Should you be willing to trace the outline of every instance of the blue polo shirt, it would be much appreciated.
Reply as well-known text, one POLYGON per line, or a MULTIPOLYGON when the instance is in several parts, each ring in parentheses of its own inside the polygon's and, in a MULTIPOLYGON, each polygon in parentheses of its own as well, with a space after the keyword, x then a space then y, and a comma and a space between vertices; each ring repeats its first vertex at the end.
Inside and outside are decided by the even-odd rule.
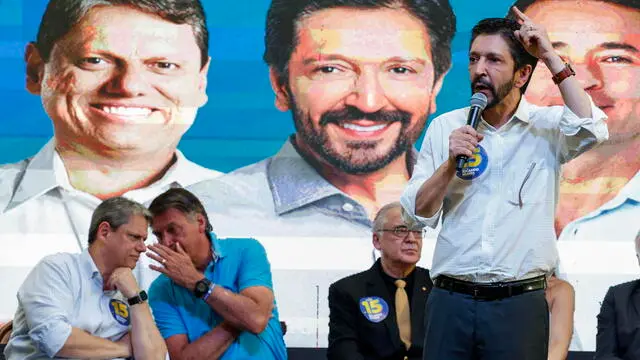
MULTIPOLYGON (((185 334, 191 344, 222 322, 223 318, 201 299, 197 299, 190 290, 177 285, 168 277, 162 273, 152 284, 149 290, 149 302, 158 328, 165 339, 178 334, 185 334)), ((214 259, 207 267, 204 274, 212 282, 235 293, 239 293, 246 288, 256 286, 264 286, 272 289, 272 279, 270 267, 265 250, 259 242, 250 238, 235 238, 219 239, 211 232, 214 259)), ((287 355, 277 309, 274 299, 273 315, 264 331, 257 335, 244 330, 220 359, 286 359, 287 355)))

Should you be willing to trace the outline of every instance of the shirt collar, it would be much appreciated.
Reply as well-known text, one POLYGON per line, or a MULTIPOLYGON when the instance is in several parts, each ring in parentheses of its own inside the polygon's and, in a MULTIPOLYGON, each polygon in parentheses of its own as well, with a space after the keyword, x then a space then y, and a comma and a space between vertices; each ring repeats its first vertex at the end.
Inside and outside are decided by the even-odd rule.
MULTIPOLYGON (((6 211, 21 205, 31 199, 36 198, 54 189, 59 188, 74 190, 71 186, 62 160, 55 148, 55 141, 52 137, 46 144, 34 157, 29 160, 22 178, 19 182, 13 195, 7 206, 6 211)), ((176 149, 176 161, 169 169, 164 176, 149 187, 172 186, 186 187, 200 181, 216 177, 221 173, 200 166, 188 160, 180 151, 176 149)), ((150 196, 154 197, 158 193, 154 191, 150 196)), ((132 191, 142 191, 145 189, 138 189, 132 191)))
POLYGON ((89 252, 88 247, 81 252, 80 257, 80 265, 84 275, 90 278, 102 287, 103 285, 103 280, 102 276, 89 252))
POLYGON ((208 234, 210 234, 213 258, 214 258, 214 262, 220 260, 218 259, 224 258, 226 254, 225 253, 223 249, 222 243, 221 241, 213 231, 212 231, 208 234))
POLYGON ((272 190, 275 212, 279 215, 304 206, 325 198, 336 195, 345 195, 338 189, 321 176, 298 152, 293 145, 292 138, 285 143, 277 154, 271 158, 267 166, 267 174, 268 182, 272 190))
POLYGON ((521 121, 526 123, 530 123, 530 118, 531 104, 528 103, 524 96, 521 96, 521 98, 517 108, 512 118, 516 118, 521 121))
POLYGON ((613 199, 599 207, 599 208, 579 219, 575 220, 576 223, 594 218, 605 212, 611 211, 621 206, 629 200, 634 202, 640 204, 640 170, 620 191, 613 199))
POLYGON ((207 266, 204 272, 212 273, 216 263, 221 259, 226 256, 223 246, 223 241, 221 241, 213 231, 209 232, 211 243, 212 252, 213 258, 211 262, 207 266))
MULTIPOLYGON (((350 197, 330 183, 315 170, 300 154, 293 144, 293 135, 282 147, 278 153, 270 159, 267 165, 267 179, 272 192, 275 212, 280 215, 332 196, 339 196, 350 197)), ((413 166, 417 158, 417 151, 412 147, 408 162, 413 166)))

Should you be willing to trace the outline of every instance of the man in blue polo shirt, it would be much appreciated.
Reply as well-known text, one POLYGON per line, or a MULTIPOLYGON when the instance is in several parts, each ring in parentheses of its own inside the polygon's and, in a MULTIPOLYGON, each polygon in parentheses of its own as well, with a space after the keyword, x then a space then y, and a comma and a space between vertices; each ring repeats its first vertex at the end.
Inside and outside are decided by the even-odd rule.
POLYGON ((272 287, 271 269, 264 248, 257 240, 246 238, 220 239, 214 234, 206 213, 200 201, 191 193, 184 189, 172 188, 154 199, 149 208, 153 216, 152 228, 160 243, 148 247, 154 252, 147 255, 162 264, 161 266, 150 265, 152 269, 162 273, 152 284, 148 295, 156 323, 166 343, 171 359, 202 358, 242 359, 287 359, 286 351, 272 287))

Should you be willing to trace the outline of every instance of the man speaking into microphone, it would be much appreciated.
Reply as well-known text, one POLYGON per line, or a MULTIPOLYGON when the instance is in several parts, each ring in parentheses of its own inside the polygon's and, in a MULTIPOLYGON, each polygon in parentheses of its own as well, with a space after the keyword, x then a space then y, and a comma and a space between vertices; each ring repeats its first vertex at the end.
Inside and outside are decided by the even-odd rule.
POLYGON ((426 225, 434 227, 442 215, 442 227, 437 240, 431 273, 435 285, 426 304, 424 359, 547 360, 548 312, 544 292, 546 278, 558 264, 554 223, 560 165, 608 138, 605 114, 595 106, 574 77, 575 73, 555 52, 545 30, 515 8, 516 21, 500 18, 484 19, 473 28, 469 53, 469 69, 472 93, 483 93, 488 99, 476 130, 467 123, 469 108, 458 109, 437 117, 428 128, 414 172, 401 200, 408 214, 426 225), (541 107, 527 103, 523 96, 532 72, 538 61, 549 69, 563 97, 565 106, 541 107), (461 155, 467 158, 461 169, 456 169, 456 158, 461 155))

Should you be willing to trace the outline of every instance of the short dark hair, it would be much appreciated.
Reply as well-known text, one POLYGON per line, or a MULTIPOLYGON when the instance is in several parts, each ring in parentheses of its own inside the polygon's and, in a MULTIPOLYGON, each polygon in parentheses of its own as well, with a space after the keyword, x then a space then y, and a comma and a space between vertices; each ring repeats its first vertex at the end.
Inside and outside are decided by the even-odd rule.
POLYGON ((200 0, 51 0, 48 4, 40 24, 35 45, 44 61, 48 62, 55 43, 63 37, 95 6, 127 6, 141 11, 159 16, 165 20, 177 24, 186 24, 191 25, 199 48, 201 52, 201 66, 205 65, 208 60, 209 35, 206 22, 206 17, 200 0))
POLYGON ((207 214, 200 200, 191 192, 183 188, 171 188, 155 198, 149 206, 149 210, 153 216, 157 216, 170 209, 174 209, 179 211, 188 216, 199 214, 203 216, 206 222, 205 231, 206 229, 207 234, 213 230, 207 214))
POLYGON ((514 71, 519 69, 526 65, 531 65, 532 69, 529 78, 522 88, 520 88, 521 93, 524 93, 531 79, 531 75, 537 64, 538 59, 527 51, 516 37, 513 31, 520 30, 520 25, 515 20, 506 18, 487 18, 480 21, 473 27, 470 45, 470 48, 476 38, 480 35, 493 35, 498 34, 504 39, 508 46, 515 64, 514 71))
POLYGON ((301 18, 319 10, 342 7, 347 8, 368 9, 391 8, 401 8, 420 19, 424 24, 429 35, 433 61, 435 80, 449 70, 451 63, 451 42, 456 30, 456 18, 448 0, 272 0, 267 16, 266 23, 264 60, 268 65, 276 70, 280 84, 284 84, 288 79, 288 66, 291 55, 298 43, 296 24, 301 18))
POLYGON ((151 221, 151 214, 147 208, 137 202, 121 197, 114 197, 105 200, 101 203, 98 206, 94 211, 91 219, 88 240, 89 245, 93 244, 96 239, 99 226, 102 222, 107 222, 113 230, 117 230, 121 226, 129 223, 132 216, 143 216, 149 224, 151 221))
MULTIPOLYGON (((599 2, 606 3, 623 6, 635 9, 640 10, 640 0, 592 0, 599 2)), ((528 8, 535 3, 545 1, 551 1, 549 0, 516 0, 512 6, 516 6, 520 11, 524 12, 528 8)), ((510 19, 513 15, 510 6, 508 16, 510 19)))

